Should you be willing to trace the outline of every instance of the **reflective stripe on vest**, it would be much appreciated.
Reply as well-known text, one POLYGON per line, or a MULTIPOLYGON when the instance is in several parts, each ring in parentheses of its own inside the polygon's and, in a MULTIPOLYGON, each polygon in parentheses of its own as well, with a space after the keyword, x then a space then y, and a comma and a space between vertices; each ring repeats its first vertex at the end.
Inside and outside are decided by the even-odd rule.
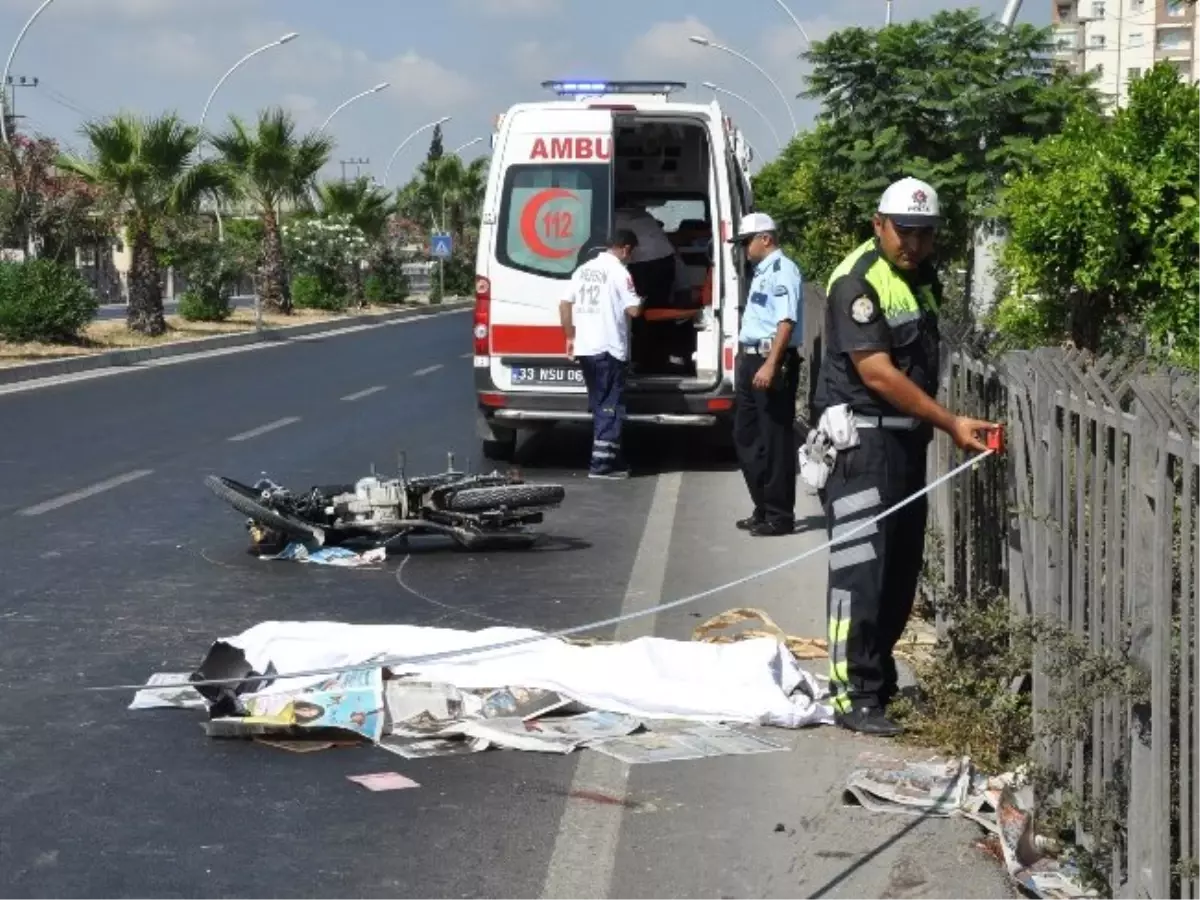
POLYGON ((871 239, 865 242, 849 254, 835 269, 831 275, 827 287, 827 294, 832 291, 833 282, 846 274, 856 274, 865 279, 877 292, 882 310, 890 327, 895 327, 920 318, 922 309, 936 313, 939 309, 931 286, 921 286, 918 290, 920 297, 919 301, 907 283, 875 248, 875 240, 871 239))

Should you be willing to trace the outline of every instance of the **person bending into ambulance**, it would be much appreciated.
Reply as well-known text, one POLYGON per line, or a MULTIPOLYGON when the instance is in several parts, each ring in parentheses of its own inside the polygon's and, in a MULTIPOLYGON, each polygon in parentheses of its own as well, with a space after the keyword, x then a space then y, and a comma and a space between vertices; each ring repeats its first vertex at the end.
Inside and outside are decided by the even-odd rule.
POLYGON ((636 235, 628 229, 617 229, 607 249, 576 269, 571 280, 569 299, 560 302, 560 320, 567 338, 567 356, 579 362, 587 389, 589 408, 593 418, 593 438, 589 478, 620 479, 630 476, 621 451, 621 431, 625 412, 624 393, 628 365, 630 320, 640 315, 642 303, 626 265, 638 243, 636 235))
MULTIPOLYGON (((912 177, 893 183, 882 195, 873 223, 875 236, 850 253, 833 271, 827 290, 825 345, 814 400, 814 413, 823 417, 819 430, 847 432, 845 419, 853 420, 858 442, 838 451, 820 494, 831 540, 850 531, 925 486, 927 446, 936 428, 946 432, 962 450, 985 451, 981 433, 997 429, 998 425, 952 414, 936 401, 940 357, 938 315, 942 292, 932 257, 936 231, 941 222, 938 196, 933 187, 912 177), (842 425, 831 424, 835 412, 842 425)), ((830 549, 827 598, 831 688, 838 725, 856 732, 891 737, 902 731, 885 713, 898 689, 894 650, 911 614, 924 552, 927 505, 924 496, 830 549)))

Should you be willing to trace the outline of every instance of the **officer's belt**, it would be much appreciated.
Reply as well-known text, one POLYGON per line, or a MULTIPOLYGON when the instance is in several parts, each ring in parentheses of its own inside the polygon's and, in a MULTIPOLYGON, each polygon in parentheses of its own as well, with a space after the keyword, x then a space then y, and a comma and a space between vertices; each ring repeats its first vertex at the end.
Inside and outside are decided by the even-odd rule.
MULTIPOLYGON (((741 343, 740 347, 743 352, 750 355, 756 355, 765 356, 769 355, 774 343, 774 339, 764 339, 759 341, 746 343, 746 342, 741 343)), ((798 348, 788 344, 787 350, 798 350, 798 348)))
POLYGON ((894 416, 870 416, 855 412, 854 419, 856 428, 878 428, 888 430, 915 430, 920 424, 920 420, 914 417, 894 416))

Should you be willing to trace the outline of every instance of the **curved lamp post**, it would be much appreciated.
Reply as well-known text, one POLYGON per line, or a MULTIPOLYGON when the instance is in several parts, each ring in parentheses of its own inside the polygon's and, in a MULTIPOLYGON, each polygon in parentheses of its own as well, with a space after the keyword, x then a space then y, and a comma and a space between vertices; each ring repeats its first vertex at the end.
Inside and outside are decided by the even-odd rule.
POLYGON ((795 25, 802 35, 811 49, 812 42, 811 39, 801 23, 795 15, 791 11, 789 7, 785 4, 784 0, 776 0, 777 5, 782 8, 795 25))
POLYGON ((383 181, 385 186, 390 183, 390 171, 398 155, 411 140, 421 133, 451 120, 452 116, 445 116, 437 120, 425 124, 416 129, 403 140, 394 150, 385 169, 383 181))
MULTIPOLYGON (((297 32, 289 32, 276 40, 247 53, 225 72, 212 89, 204 105, 199 122, 200 142, 197 148, 197 158, 203 158, 204 126, 209 109, 216 94, 228 78, 241 66, 255 56, 272 48, 286 44, 299 36, 297 32)), ((218 228, 218 240, 223 243, 224 239, 223 223, 220 212, 219 201, 214 205, 214 210, 218 228)))
POLYGON ((465 142, 452 151, 454 155, 460 155, 462 151, 469 147, 481 142, 485 139, 481 136, 465 142))
POLYGON ((760 66, 750 58, 739 52, 721 44, 712 41, 702 36, 694 35, 689 37, 690 41, 701 46, 709 47, 729 54, 747 63, 757 70, 774 88, 785 105, 793 130, 793 134, 798 133, 798 128, 787 97, 772 77, 760 66))
MULTIPOLYGON (((54 0, 44 0, 41 4, 29 18, 18 34, 7 59, 0 80, 0 97, 7 91, 8 81, 12 63, 18 49, 26 34, 37 19, 51 4, 54 0)), ((5 144, 9 144, 9 136, 7 130, 6 115, 0 115, 0 136, 5 144)), ((6 113, 7 111, 7 102, 4 103, 6 113)))
POLYGON ((703 82, 702 86, 715 92, 725 94, 739 100, 747 106, 761 118, 772 134, 777 145, 777 149, 781 150, 783 145, 777 132, 770 120, 763 112, 746 98, 728 89, 722 88, 711 82, 703 82))
POLYGON ((322 124, 318 130, 318 134, 324 131, 335 116, 343 109, 358 100, 371 94, 377 93, 385 89, 390 86, 390 82, 382 82, 349 98, 339 105, 333 111, 322 124))

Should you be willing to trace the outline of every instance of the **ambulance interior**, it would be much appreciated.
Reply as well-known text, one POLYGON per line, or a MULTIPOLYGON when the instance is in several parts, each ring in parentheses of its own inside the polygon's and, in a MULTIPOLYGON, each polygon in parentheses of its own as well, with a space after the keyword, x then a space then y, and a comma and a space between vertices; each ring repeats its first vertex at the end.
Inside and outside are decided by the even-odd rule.
POLYGON ((613 180, 614 222, 621 225, 621 208, 642 208, 658 221, 675 251, 675 278, 646 277, 636 264, 630 267, 643 302, 643 316, 632 323, 630 352, 631 376, 639 382, 698 378, 716 370, 717 340, 712 319, 714 211, 709 199, 712 170, 707 130, 703 122, 675 116, 668 117, 616 115, 614 122, 613 180), (685 311, 698 312, 701 318, 679 316, 685 311), (706 322, 709 334, 698 330, 706 322))

